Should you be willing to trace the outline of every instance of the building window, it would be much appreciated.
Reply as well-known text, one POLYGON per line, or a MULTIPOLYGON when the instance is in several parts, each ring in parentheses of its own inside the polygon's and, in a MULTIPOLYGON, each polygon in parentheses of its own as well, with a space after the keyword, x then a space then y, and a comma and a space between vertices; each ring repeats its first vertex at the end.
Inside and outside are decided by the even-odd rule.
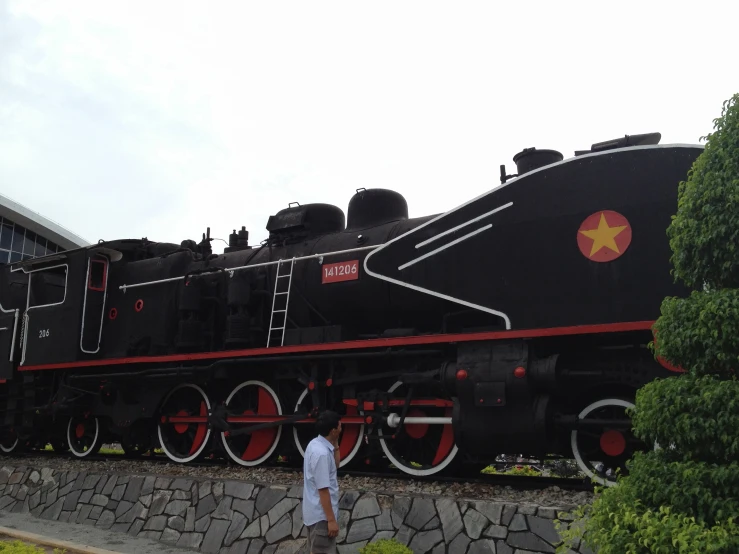
POLYGON ((12 263, 23 260, 40 257, 58 252, 65 250, 44 237, 33 232, 20 225, 16 224, 7 218, 0 218, 0 264, 12 263))

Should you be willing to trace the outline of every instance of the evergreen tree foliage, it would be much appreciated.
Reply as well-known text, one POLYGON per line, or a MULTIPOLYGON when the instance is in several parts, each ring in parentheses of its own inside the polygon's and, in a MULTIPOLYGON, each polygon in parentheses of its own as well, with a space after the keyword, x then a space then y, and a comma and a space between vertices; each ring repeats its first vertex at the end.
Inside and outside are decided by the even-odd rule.
POLYGON ((707 145, 678 189, 678 209, 667 231, 672 251, 673 275, 694 290, 687 298, 664 298, 661 314, 654 327, 655 342, 651 345, 654 354, 685 372, 678 376, 654 381, 638 391, 632 416, 635 435, 656 449, 635 454, 629 462, 629 475, 620 479, 618 486, 599 491, 591 507, 579 509, 571 528, 561 531, 564 541, 557 551, 563 553, 580 540, 599 554, 739 553, 739 381, 735 372, 739 366, 739 94, 724 102, 721 117, 714 120, 714 132, 705 137, 707 145))

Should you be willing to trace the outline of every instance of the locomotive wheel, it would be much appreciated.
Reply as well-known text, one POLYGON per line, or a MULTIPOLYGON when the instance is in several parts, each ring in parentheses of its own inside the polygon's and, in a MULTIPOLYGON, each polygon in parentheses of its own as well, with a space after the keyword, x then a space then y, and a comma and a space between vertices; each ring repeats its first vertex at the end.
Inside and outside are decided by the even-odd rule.
POLYGON ((152 449, 150 443, 147 441, 137 441, 129 437, 124 436, 120 440, 121 449, 122 449, 126 458, 138 458, 151 451, 152 449))
POLYGON ((120 438, 119 443, 124 453, 124 456, 128 458, 138 458, 148 453, 153 453, 153 427, 148 420, 139 420, 125 430, 120 438))
POLYGON ((73 416, 69 419, 66 432, 69 451, 72 455, 78 458, 84 458, 97 453, 102 445, 102 437, 100 431, 99 419, 96 417, 85 416, 73 416))
MULTIPOLYGON (((353 460, 359 451, 363 440, 365 427, 364 423, 359 424, 353 423, 342 423, 342 432, 339 442, 340 459, 339 467, 344 467, 353 460)), ((307 424, 297 423, 293 426, 293 436, 295 445, 303 457, 308 444, 317 435, 312 422, 307 424)), ((308 413, 313 406, 309 395, 309 391, 306 387, 298 400, 295 407, 296 414, 302 408, 303 412, 308 413)), ((357 406, 345 406, 339 407, 334 406, 330 408, 343 416, 358 416, 357 406)))
MULTIPOLYGON (((261 381, 251 380, 240 384, 231 392, 226 401, 227 421, 235 430, 239 429, 239 424, 247 426, 255 425, 257 421, 239 421, 239 416, 282 416, 282 408, 276 393, 269 385, 261 381)), ((240 465, 250 467, 259 465, 268 459, 274 452, 280 440, 282 433, 282 425, 275 427, 260 429, 252 433, 232 436, 228 431, 221 433, 221 439, 224 447, 230 458, 240 465)))
POLYGON ((162 404, 160 411, 160 420, 157 426, 158 437, 163 451, 169 458, 178 463, 187 463, 194 460, 202 454, 208 443, 211 433, 207 420, 211 407, 210 402, 206 394, 199 386, 187 383, 179 385, 170 391, 162 404), (164 421, 170 417, 184 417, 198 420, 194 422, 176 422, 164 421))
MULTIPOLYGON (((612 486, 617 484, 617 469, 623 475, 627 474, 625 464, 637 450, 643 450, 643 443, 632 434, 631 428, 626 429, 611 427, 604 421, 603 426, 590 427, 571 431, 571 444, 572 452, 579 467, 589 478, 603 485, 612 486)), ((618 398, 606 398, 594 402, 585 407, 578 415, 578 419, 601 419, 606 420, 627 419, 626 409, 635 407, 632 402, 618 398)))
MULTIPOLYGON (((457 454, 458 448, 454 441, 453 427, 450 421, 452 414, 452 407, 419 406, 409 408, 406 418, 443 418, 446 423, 405 423, 402 429, 384 425, 378 429, 381 447, 389 460, 400 470, 410 475, 421 476, 433 475, 445 469, 453 460, 457 454)), ((400 382, 396 382, 388 390, 397 399, 406 399, 407 387, 400 382)), ((436 394, 425 394, 422 388, 419 394, 413 396, 436 398, 436 394)), ((392 410, 399 417, 402 411, 401 405, 392 410)))
POLYGON ((60 437, 52 437, 49 443, 52 447, 54 452, 59 453, 66 453, 69 449, 69 445, 68 441, 60 437))
POLYGON ((17 435, 14 431, 11 430, 3 433, 0 437, 0 450, 4 454, 9 454, 17 450, 19 443, 19 439, 17 435))

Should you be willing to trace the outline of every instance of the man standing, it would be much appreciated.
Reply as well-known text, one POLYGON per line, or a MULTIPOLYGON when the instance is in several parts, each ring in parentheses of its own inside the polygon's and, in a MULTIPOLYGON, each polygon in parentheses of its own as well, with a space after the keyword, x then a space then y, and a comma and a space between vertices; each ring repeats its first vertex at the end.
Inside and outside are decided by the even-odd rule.
POLYGON ((338 441, 342 429, 339 415, 332 411, 325 411, 319 415, 316 424, 318 436, 311 441, 306 449, 304 457, 304 484, 302 510, 304 523, 307 529, 309 550, 310 554, 336 554, 336 538, 339 532, 338 521, 338 510, 339 492, 337 476, 337 469, 340 459, 338 441))

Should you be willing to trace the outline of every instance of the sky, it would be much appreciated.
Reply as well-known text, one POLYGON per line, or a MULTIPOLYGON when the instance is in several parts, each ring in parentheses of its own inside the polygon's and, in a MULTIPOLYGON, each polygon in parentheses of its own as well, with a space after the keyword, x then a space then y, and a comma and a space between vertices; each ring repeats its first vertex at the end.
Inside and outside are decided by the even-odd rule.
MULTIPOLYGON (((392 188, 406 197, 411 218, 444 212, 499 185, 499 164, 514 174, 513 155, 527 147, 556 149, 568 157, 594 143, 631 134, 662 132, 662 143, 696 143, 710 131, 724 101, 739 91, 735 36, 725 25, 739 15, 737 2, 666 2, 654 0, 611 2, 379 1, 369 2, 130 1, 126 2, 0 0, 0 192, 90 241, 138 238, 179 243, 185 239, 199 240, 209 225, 213 237, 226 240, 233 229, 248 228, 252 244, 265 239, 267 218, 292 202, 326 202, 345 210, 356 188, 392 188)), ((213 250, 221 253, 225 243, 215 241, 213 250)))

